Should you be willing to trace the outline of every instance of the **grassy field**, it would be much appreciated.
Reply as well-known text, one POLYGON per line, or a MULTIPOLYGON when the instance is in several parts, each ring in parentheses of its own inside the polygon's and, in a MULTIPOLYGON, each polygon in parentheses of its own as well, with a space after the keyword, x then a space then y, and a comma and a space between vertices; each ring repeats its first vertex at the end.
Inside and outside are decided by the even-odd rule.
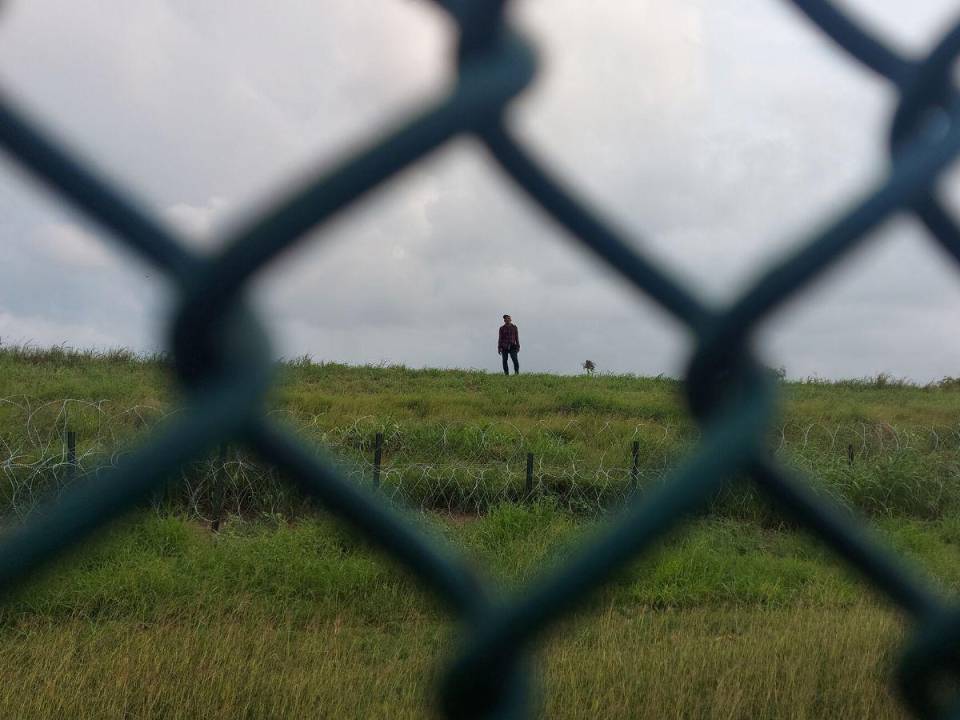
MULTIPOLYGON (((217 536, 183 519, 145 514, 111 527, 95 542, 65 558, 7 601, 0 616, 1 717, 74 717, 251 718, 274 717, 422 717, 428 714, 438 668, 457 640, 457 627, 411 580, 330 521, 323 518, 271 525, 234 521, 217 536)), ((903 630, 897 616, 879 604, 823 550, 795 533, 762 529, 748 522, 710 520, 697 523, 594 596, 578 615, 557 627, 538 654, 545 718, 758 717, 900 717, 898 701, 887 689, 903 630)), ((424 530, 454 542, 508 596, 564 556, 592 526, 549 508, 504 506, 479 519, 464 522, 429 516, 419 518, 424 530)), ((951 592, 960 586, 960 522, 888 520, 877 527, 887 541, 951 592)))
MULTIPOLYGON (((398 628, 338 621, 302 625, 258 619, 243 621, 173 623, 139 626, 119 622, 36 624, 4 640, 3 670, 7 682, 0 691, 0 708, 11 717, 50 718, 368 718, 431 718, 427 705, 437 657, 447 646, 445 626, 427 622, 398 628)), ((598 616, 593 623, 566 629, 545 651, 544 718, 703 718, 897 718, 897 703, 887 695, 882 669, 888 664, 888 645, 896 635, 896 623, 878 611, 860 608, 842 611, 673 611, 642 615, 629 622, 613 611, 598 616)))
MULTIPOLYGON (((407 576, 338 525, 292 495, 274 495, 269 503, 245 505, 213 534, 190 507, 168 503, 116 523, 0 603, 0 717, 259 718, 263 717, 429 717, 436 675, 461 635, 446 613, 407 576)), ((715 502, 709 513, 642 559, 553 631, 537 651, 544 718, 746 718, 903 717, 889 680, 906 630, 902 620, 820 547, 787 525, 740 486, 715 502)), ((517 453, 537 452, 541 481, 569 467, 620 466, 632 440, 640 439, 645 467, 665 467, 698 438, 685 413, 680 383, 663 378, 521 376, 513 379, 481 372, 362 368, 294 362, 281 365, 270 408, 301 432, 346 456, 367 454, 375 431, 386 432, 388 462, 411 463, 432 459, 463 466, 510 464, 517 453)), ((877 533, 946 593, 960 590, 960 494, 958 478, 960 393, 954 381, 918 388, 882 377, 848 383, 784 383, 784 417, 771 432, 771 447, 810 474, 817 487, 869 517, 877 533)), ((16 349, 0 352, 0 451, 23 460, 46 443, 56 455, 64 422, 79 433, 79 452, 97 460, 90 438, 122 448, 175 407, 175 393, 162 361, 16 349)), ((606 520, 602 513, 575 513, 546 492, 537 503, 489 505, 482 514, 417 513, 410 516, 424 531, 456 545, 504 595, 518 592, 606 520)), ((265 477, 250 495, 281 493, 282 478, 265 477)))
MULTIPOLYGON (((554 497, 571 510, 589 514, 622 503, 629 486, 632 442, 639 442, 640 486, 659 482, 666 471, 699 437, 686 412, 679 381, 627 376, 565 377, 535 374, 510 377, 476 371, 411 370, 400 367, 352 367, 296 361, 278 366, 276 386, 269 403, 273 415, 310 439, 327 446, 358 481, 369 481, 375 433, 385 435, 383 487, 401 501, 418 507, 473 513, 523 493, 526 453, 534 453, 537 493, 554 497)), ((814 486, 843 505, 872 516, 933 519, 960 512, 960 380, 919 387, 881 377, 840 383, 806 382, 783 383, 783 416, 770 430, 769 445, 785 461, 807 472, 814 486)), ((54 466, 63 459, 62 431, 67 426, 78 433, 78 451, 87 469, 105 461, 175 408, 174 384, 160 360, 138 360, 123 353, 106 355, 0 348, 0 464, 7 449, 9 488, 19 483, 20 498, 31 499, 57 480, 54 466)), ((255 516, 265 512, 296 513, 301 502, 270 469, 231 449, 230 470, 217 480, 229 511, 255 516)), ((742 484, 722 494, 711 509, 714 515, 769 523, 769 510, 742 484)), ((178 508, 209 516, 214 473, 209 462, 187 469, 178 488, 190 487, 188 502, 181 495, 178 508)), ((0 506, 12 504, 11 496, 0 494, 0 506)))

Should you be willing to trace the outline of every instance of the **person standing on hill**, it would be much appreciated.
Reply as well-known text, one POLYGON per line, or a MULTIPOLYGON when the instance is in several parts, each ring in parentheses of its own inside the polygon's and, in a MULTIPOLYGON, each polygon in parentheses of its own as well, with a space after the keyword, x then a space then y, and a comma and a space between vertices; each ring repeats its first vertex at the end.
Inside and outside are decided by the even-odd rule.
POLYGON ((498 351, 502 358, 503 371, 505 375, 509 375, 508 364, 508 357, 513 360, 514 374, 519 374, 518 353, 520 349, 519 338, 517 326, 512 323, 511 316, 505 314, 503 316, 504 324, 499 328, 498 351))

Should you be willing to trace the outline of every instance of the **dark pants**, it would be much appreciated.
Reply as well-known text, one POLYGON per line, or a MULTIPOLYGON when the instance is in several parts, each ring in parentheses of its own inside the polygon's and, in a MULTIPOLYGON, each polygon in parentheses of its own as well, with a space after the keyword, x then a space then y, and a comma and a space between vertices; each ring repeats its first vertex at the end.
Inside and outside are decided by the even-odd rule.
POLYGON ((509 375, 508 364, 508 356, 512 361, 514 369, 514 374, 519 374, 518 349, 502 350, 501 352, 504 375, 509 375))

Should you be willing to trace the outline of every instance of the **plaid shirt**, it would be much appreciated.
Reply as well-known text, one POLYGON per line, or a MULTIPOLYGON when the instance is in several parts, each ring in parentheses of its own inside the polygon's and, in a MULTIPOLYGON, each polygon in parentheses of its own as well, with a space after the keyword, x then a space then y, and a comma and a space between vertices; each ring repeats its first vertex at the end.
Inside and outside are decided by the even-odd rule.
POLYGON ((517 326, 513 324, 504 324, 499 329, 498 352, 509 351, 512 347, 518 350, 520 349, 518 331, 517 326))

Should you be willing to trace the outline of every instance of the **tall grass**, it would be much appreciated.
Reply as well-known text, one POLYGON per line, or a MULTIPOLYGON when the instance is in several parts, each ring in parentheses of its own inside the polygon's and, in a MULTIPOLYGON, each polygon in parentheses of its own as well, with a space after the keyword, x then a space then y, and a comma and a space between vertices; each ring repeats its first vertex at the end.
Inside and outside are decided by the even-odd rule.
MULTIPOLYGON (((3 646, 0 662, 5 681, 0 688, 0 716, 40 719, 145 718, 224 720, 275 718, 431 718, 439 659, 451 650, 449 627, 420 620, 399 625, 370 625, 330 618, 303 625, 267 621, 255 616, 229 621, 135 625, 124 622, 35 623, 0 632, 3 646)), ((900 718, 904 711, 890 691, 891 646, 900 638, 900 627, 890 615, 871 606, 839 610, 690 610, 625 614, 610 608, 590 623, 567 623, 541 653, 542 717, 564 720, 600 717, 613 719, 696 718, 900 718)))
MULTIPOLYGON (((344 617, 371 623, 399 622, 418 617, 441 617, 443 612, 400 570, 382 559, 368 544, 329 519, 230 521, 217 533, 184 519, 144 513, 110 527, 96 541, 68 554, 34 580, 6 597, 0 608, 0 625, 12 625, 26 618, 110 620, 129 619, 148 624, 186 616, 229 619, 250 614, 302 622, 321 616, 344 617)), ((663 608, 724 607, 851 607, 865 598, 858 579, 834 561, 829 551, 800 533, 762 528, 753 523, 727 520, 702 520, 668 540, 591 599, 586 609, 593 612, 605 606, 663 608)), ((564 560, 603 522, 583 522, 545 503, 532 506, 503 505, 475 520, 416 515, 421 530, 456 545, 502 593, 509 594, 564 560)), ((955 562, 955 546, 960 540, 960 520, 930 521, 885 520, 876 526, 882 537, 910 561, 917 563, 946 590, 960 590, 960 567, 955 562)))
MULTIPOLYGON (((217 536, 187 521, 145 514, 112 526, 93 544, 75 551, 9 598, 0 621, 0 717, 129 717, 204 718, 428 716, 439 671, 460 634, 445 612, 407 576, 329 520, 233 522, 217 536)), ((882 607, 821 548, 802 536, 729 521, 704 521, 642 559, 552 632, 538 652, 544 718, 758 717, 900 717, 899 701, 889 693, 891 670, 902 632, 898 618, 882 607)), ((456 543, 507 596, 559 562, 595 528, 543 504, 528 508, 507 505, 477 520, 458 521, 421 517, 422 529, 456 543)), ((960 571, 954 561, 960 523, 887 521, 878 529, 887 540, 950 588, 960 587, 960 571)))
MULTIPOLYGON (((181 513, 203 514, 204 493, 154 499, 171 512, 144 512, 112 525, 7 596, 0 609, 0 717, 93 718, 428 717, 438 670, 460 636, 441 606, 399 568, 384 560, 364 542, 289 493, 281 478, 232 475, 238 498, 252 498, 215 533, 181 513)), ((828 550, 785 526, 748 485, 734 483, 718 497, 709 516, 653 548, 554 630, 539 650, 544 718, 748 717, 752 718, 901 717, 902 709, 887 688, 903 627, 828 550)), ((310 438, 364 458, 377 430, 387 435, 387 461, 424 464, 438 448, 458 466, 506 464, 529 449, 542 459, 538 479, 563 479, 557 469, 577 465, 619 468, 633 438, 640 440, 644 467, 667 467, 699 437, 684 410, 681 383, 665 378, 523 376, 512 378, 478 372, 317 364, 301 359, 281 365, 269 407, 310 438)), ((770 448, 812 477, 817 489, 851 508, 870 513, 882 538, 949 592, 960 588, 957 462, 959 383, 951 379, 926 387, 882 377, 838 383, 784 383, 785 415, 769 436, 770 448)), ((140 438, 177 404, 167 359, 66 349, 0 348, 0 409, 0 448, 26 464, 31 446, 54 443, 67 423, 80 434, 80 458, 93 465, 140 438), (102 448, 92 446, 105 412, 116 419, 102 448), (24 433, 24 406, 33 428, 24 433)), ((549 497, 532 503, 491 505, 481 517, 420 514, 413 517, 424 532, 455 543, 499 593, 509 596, 569 557, 603 520, 572 515, 549 497)), ((205 458, 182 479, 182 487, 203 488, 205 458)))
MULTIPOLYGON (((269 401, 270 413, 309 439, 332 450, 356 482, 369 482, 375 434, 384 434, 383 492, 410 506, 456 512, 485 512, 501 501, 525 496, 525 454, 534 453, 536 493, 558 499, 572 511, 596 514, 621 505, 629 491, 632 442, 639 442, 640 488, 655 484, 700 435, 685 412, 682 384, 672 379, 625 376, 564 377, 537 374, 514 377, 468 370, 413 370, 398 366, 358 367, 313 363, 304 358, 277 365, 278 381, 269 401)), ((884 376, 828 384, 818 380, 784 383, 785 415, 770 429, 770 449, 809 476, 816 488, 852 510, 875 516, 937 518, 960 511, 960 393, 953 379, 922 387, 884 376)), ((161 356, 137 357, 122 351, 101 354, 64 349, 0 348, 0 507, 24 513, 68 472, 61 433, 68 427, 78 433, 80 467, 87 470, 110 463, 177 407, 167 361, 161 356)), ((231 449, 225 469, 215 451, 184 469, 171 489, 154 500, 165 507, 208 519, 219 511, 214 505, 223 497, 224 512, 251 515, 276 512, 294 516, 311 507, 270 469, 231 449)), ((711 507, 717 516, 770 521, 769 511, 748 485, 731 485, 711 507)))

